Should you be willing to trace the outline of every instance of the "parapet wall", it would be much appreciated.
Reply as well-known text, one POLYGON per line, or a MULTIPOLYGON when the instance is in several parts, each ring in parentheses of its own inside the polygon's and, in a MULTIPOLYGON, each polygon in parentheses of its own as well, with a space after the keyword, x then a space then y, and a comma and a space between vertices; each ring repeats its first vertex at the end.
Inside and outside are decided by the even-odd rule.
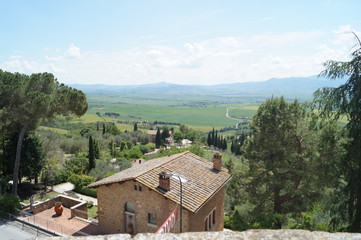
POLYGON ((74 237, 50 238, 47 239, 76 240, 125 240, 178 240, 182 239, 191 240, 322 240, 361 240, 361 234, 355 233, 336 233, 318 232, 314 232, 303 230, 264 230, 258 229, 256 230, 250 230, 242 232, 236 232, 227 230, 222 232, 197 232, 177 234, 156 234, 152 233, 142 234, 138 234, 132 238, 129 234, 122 234, 98 236, 74 237))
POLYGON ((72 217, 77 216, 81 218, 87 219, 88 218, 87 209, 87 202, 63 195, 58 195, 43 202, 37 203, 30 206, 31 211, 35 214, 51 208, 54 207, 56 202, 61 202, 63 206, 70 209, 71 211, 71 215, 72 217))

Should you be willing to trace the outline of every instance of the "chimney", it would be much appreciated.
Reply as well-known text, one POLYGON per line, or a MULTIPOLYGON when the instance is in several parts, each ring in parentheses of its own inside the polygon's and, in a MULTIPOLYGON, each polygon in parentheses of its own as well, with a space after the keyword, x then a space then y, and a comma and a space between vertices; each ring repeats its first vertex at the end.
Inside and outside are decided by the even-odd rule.
POLYGON ((165 172, 161 172, 159 175, 159 187, 165 190, 165 191, 169 191, 170 189, 170 178, 168 175, 167 177, 165 172))
POLYGON ((213 169, 219 171, 221 171, 222 161, 222 157, 220 153, 219 152, 215 152, 217 153, 214 153, 213 158, 213 169))

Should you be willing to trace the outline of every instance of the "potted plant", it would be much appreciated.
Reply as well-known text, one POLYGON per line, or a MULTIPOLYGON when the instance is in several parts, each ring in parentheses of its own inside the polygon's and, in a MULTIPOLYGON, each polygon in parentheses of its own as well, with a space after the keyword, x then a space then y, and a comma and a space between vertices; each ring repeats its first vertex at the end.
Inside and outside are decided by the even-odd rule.
POLYGON ((133 235, 134 232, 133 225, 130 221, 127 226, 127 233, 133 235))
POLYGON ((59 201, 55 203, 55 205, 54 209, 56 214, 58 215, 62 215, 63 211, 63 207, 61 201, 60 203, 59 201))

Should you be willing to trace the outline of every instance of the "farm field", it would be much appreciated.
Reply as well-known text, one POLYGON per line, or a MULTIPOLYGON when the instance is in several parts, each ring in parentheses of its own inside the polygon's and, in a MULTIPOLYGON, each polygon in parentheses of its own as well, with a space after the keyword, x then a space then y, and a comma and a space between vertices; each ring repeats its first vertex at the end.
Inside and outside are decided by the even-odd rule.
MULTIPOLYGON (((225 98, 222 96, 178 96, 171 98, 168 96, 149 97, 143 96, 123 96, 110 94, 87 94, 89 107, 87 113, 80 118, 74 118, 68 121, 71 125, 79 124, 79 128, 83 125, 104 121, 115 123, 118 128, 123 131, 131 131, 135 122, 141 122, 146 121, 153 122, 155 121, 180 124, 184 124, 196 130, 207 132, 213 128, 218 129, 234 126, 238 123, 243 122, 242 116, 247 116, 250 120, 258 108, 254 100, 247 102, 243 99, 242 101, 225 98), (226 117, 227 107, 229 110, 229 116, 241 119, 230 119, 226 117)), ((52 127, 43 127, 43 128, 57 131, 59 133, 66 134, 66 128, 62 129, 62 126, 52 127)), ((63 117, 62 121, 66 121, 63 117)))

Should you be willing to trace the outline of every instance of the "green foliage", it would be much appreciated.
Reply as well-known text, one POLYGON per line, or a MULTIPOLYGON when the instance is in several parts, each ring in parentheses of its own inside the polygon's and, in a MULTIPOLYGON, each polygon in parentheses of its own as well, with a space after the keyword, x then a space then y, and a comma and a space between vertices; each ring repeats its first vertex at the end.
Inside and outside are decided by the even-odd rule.
POLYGON ((96 198, 97 196, 97 191, 96 189, 92 189, 84 187, 80 188, 75 188, 75 191, 81 194, 92 197, 96 198))
POLYGON ((90 189, 85 187, 95 181, 94 177, 86 175, 82 175, 72 174, 68 179, 69 182, 73 183, 75 187, 75 191, 82 194, 96 198, 96 189, 90 189))
POLYGON ((93 142, 93 140, 92 136, 89 136, 89 145, 88 160, 89 158, 88 171, 89 171, 95 167, 95 142, 93 142))
POLYGON ((16 73, 14 74, 0 70, 0 94, 2 97, 0 101, 0 132, 8 131, 12 128, 17 130, 12 132, 19 132, 13 175, 13 193, 17 195, 17 187, 18 183, 22 144, 25 134, 30 129, 34 129, 41 120, 52 119, 57 115, 70 116, 72 115, 81 116, 85 113, 88 107, 85 94, 75 89, 68 87, 63 84, 59 84, 52 74, 46 73, 33 74, 29 76, 16 73))
POLYGON ((88 166, 89 162, 87 158, 87 153, 86 153, 82 152, 84 153, 79 153, 75 155, 75 157, 70 158, 72 159, 67 160, 65 164, 65 168, 69 175, 73 174, 71 173, 77 174, 81 174, 85 172, 85 171, 90 167, 88 166))
MULTIPOLYGON (((34 133, 30 133, 25 135, 23 142, 22 153, 22 160, 19 171, 19 177, 24 177, 30 179, 34 179, 38 177, 43 167, 45 159, 44 160, 45 155, 43 150, 42 145, 38 137, 34 133)), ((16 154, 16 148, 18 140, 18 133, 15 133, 5 141, 5 148, 3 152, 4 158, 2 169, 5 175, 11 175, 13 171, 16 154)))
POLYGON ((87 201, 87 207, 88 209, 93 207, 94 206, 94 202, 92 201, 87 201))
POLYGON ((81 188, 90 184, 96 180, 91 176, 86 175, 72 174, 68 179, 68 181, 74 184, 75 188, 81 188))
POLYGON ((21 209, 20 200, 18 196, 11 194, 3 194, 5 195, 0 195, 0 210, 9 213, 17 213, 15 212, 19 209, 21 209))
POLYGON ((170 155, 184 152, 189 151, 199 156, 204 157, 205 153, 204 149, 198 145, 194 144, 193 145, 187 148, 181 148, 171 147, 170 149, 162 150, 158 152, 157 157, 169 156, 170 155))
POLYGON ((325 76, 331 79, 347 78, 347 82, 335 88, 322 88, 315 92, 314 97, 313 108, 319 110, 322 117, 337 120, 346 115, 348 121, 346 125, 347 133, 350 140, 346 145, 347 153, 339 166, 341 182, 339 182, 337 194, 339 199, 334 202, 333 215, 333 222, 335 226, 342 225, 344 221, 348 226, 348 231, 357 232, 361 232, 361 147, 361 130, 360 126, 361 118, 361 43, 358 37, 354 34, 358 42, 357 49, 353 51, 351 55, 352 59, 346 62, 334 61, 331 60, 324 63, 325 69, 320 75, 325 76))
POLYGON ((115 174, 117 173, 108 173, 104 175, 103 178, 106 178, 115 174))
POLYGON ((155 142, 156 148, 159 148, 162 144, 160 129, 158 128, 156 133, 155 142))
POLYGON ((123 150, 125 151, 120 152, 120 154, 115 157, 128 160, 132 160, 137 159, 142 157, 143 155, 139 147, 138 146, 133 148, 132 148, 128 150, 123 150))
POLYGON ((52 182, 54 185, 66 182, 68 180, 69 174, 68 172, 63 169, 55 169, 52 174, 53 178, 52 182))
POLYGON ((230 229, 237 231, 244 231, 251 228, 251 225, 245 221, 244 222, 244 218, 238 213, 240 212, 236 210, 229 216, 225 216, 224 223, 224 227, 230 229))
MULTIPOLYGON (((299 213, 305 211, 322 196, 324 189, 332 184, 334 175, 326 170, 333 167, 337 160, 332 160, 340 154, 336 150, 341 149, 336 142, 331 142, 331 145, 327 146, 328 142, 320 142, 318 138, 318 128, 314 128, 313 122, 308 116, 304 107, 296 101, 288 103, 282 98, 268 100, 260 106, 257 113, 254 117, 251 125, 252 135, 245 143, 243 149, 248 160, 249 169, 246 174, 238 173, 234 175, 234 181, 239 185, 244 185, 249 201, 257 206, 252 213, 256 216, 262 216, 262 219, 275 220, 274 227, 279 228, 284 224, 281 217, 288 213, 299 213), (322 151, 327 148, 330 152, 322 151)), ((332 131, 327 134, 331 136, 332 131)), ((267 223, 263 222, 263 227, 267 223)))

